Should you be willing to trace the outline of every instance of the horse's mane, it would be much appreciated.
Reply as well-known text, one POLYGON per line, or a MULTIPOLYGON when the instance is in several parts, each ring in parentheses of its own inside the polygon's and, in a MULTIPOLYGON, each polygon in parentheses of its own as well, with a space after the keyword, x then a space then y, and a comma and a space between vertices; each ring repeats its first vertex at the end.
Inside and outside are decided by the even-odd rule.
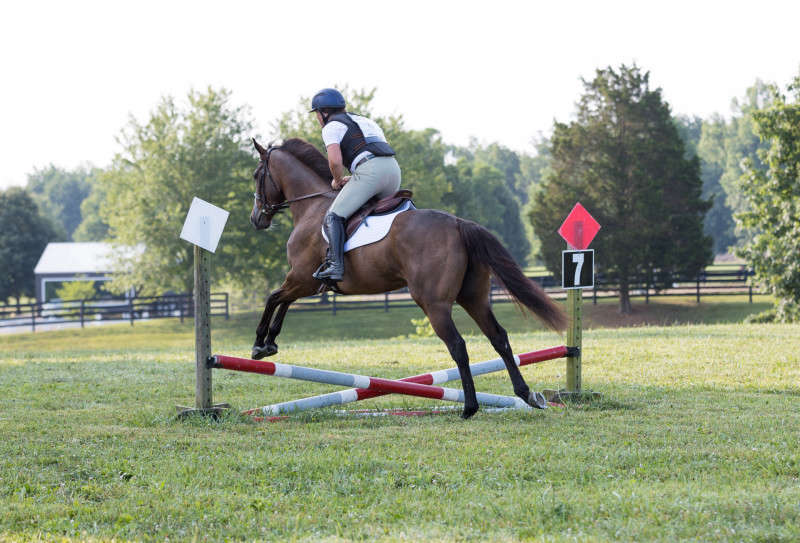
POLYGON ((333 178, 327 160, 324 155, 311 144, 304 140, 299 138, 293 138, 285 141, 279 148, 289 153, 299 160, 315 172, 320 177, 324 180, 329 181, 333 178))

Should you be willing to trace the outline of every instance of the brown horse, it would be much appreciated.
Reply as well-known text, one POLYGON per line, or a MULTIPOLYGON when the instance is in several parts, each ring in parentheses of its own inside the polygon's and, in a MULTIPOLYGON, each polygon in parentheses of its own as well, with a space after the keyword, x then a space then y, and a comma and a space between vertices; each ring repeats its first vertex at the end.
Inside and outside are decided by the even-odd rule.
MULTIPOLYGON (((505 363, 516 395, 531 405, 541 407, 541 395, 531 392, 516 364, 506 332, 495 319, 489 303, 490 273, 494 274, 518 303, 528 309, 554 330, 561 331, 566 327, 566 315, 536 283, 527 278, 498 239, 482 226, 441 211, 421 209, 405 211, 397 216, 387 236, 381 241, 349 251, 345 256, 345 276, 338 286, 343 294, 364 294, 381 293, 407 287, 413 299, 424 311, 436 333, 446 345, 459 370, 465 399, 462 417, 468 418, 479 410, 465 343, 451 317, 453 302, 460 304, 475 321, 505 363)), ((275 342, 290 304, 296 300, 317 293, 322 284, 311 276, 325 258, 327 244, 320 233, 322 220, 335 195, 330 189, 331 176, 326 158, 312 145, 300 139, 290 139, 281 145, 265 148, 252 140, 261 160, 254 174, 256 185, 255 201, 250 219, 256 229, 268 229, 275 213, 286 208, 290 210, 294 225, 287 244, 289 271, 282 285, 270 294, 257 330, 252 357, 258 359, 275 354, 279 350, 275 342)))

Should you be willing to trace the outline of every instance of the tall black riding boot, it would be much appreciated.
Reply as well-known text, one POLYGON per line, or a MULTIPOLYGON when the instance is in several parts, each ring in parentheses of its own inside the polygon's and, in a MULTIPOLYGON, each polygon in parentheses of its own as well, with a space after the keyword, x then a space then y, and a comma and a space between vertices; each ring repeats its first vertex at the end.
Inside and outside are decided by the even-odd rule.
POLYGON ((319 280, 340 281, 343 277, 344 271, 343 250, 345 239, 345 219, 333 213, 328 213, 323 220, 323 228, 328 238, 330 247, 329 254, 329 265, 323 270, 314 274, 314 278, 319 280))

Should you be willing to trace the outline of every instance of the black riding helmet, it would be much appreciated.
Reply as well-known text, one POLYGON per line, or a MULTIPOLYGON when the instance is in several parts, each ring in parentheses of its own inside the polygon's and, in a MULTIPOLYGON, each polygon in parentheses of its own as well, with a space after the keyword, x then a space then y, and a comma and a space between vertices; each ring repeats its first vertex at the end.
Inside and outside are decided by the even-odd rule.
POLYGON ((322 109, 335 109, 344 108, 346 104, 344 97, 338 90, 331 88, 325 88, 320 91, 313 97, 311 105, 311 112, 312 112, 322 109))

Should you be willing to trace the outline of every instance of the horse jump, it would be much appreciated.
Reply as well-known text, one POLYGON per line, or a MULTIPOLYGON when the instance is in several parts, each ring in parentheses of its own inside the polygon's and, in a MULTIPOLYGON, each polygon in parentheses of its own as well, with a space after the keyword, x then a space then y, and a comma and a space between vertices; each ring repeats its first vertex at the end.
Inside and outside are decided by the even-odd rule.
MULTIPOLYGON (((220 355, 214 355, 209 362, 213 368, 262 374, 357 388, 270 405, 244 412, 250 414, 261 413, 271 415, 344 404, 393 393, 465 403, 464 391, 430 385, 451 381, 460 378, 459 370, 454 368, 413 376, 398 380, 391 380, 341 372, 220 355)), ((522 366, 569 356, 572 350, 563 346, 515 355, 516 366, 522 366)), ((530 408, 521 398, 484 393, 476 393, 478 403, 485 406, 507 408, 530 408)), ((507 369, 501 358, 474 364, 470 368, 474 376, 507 369)), ((546 402, 541 398, 539 407, 546 407, 546 402)))
MULTIPOLYGON (((490 276, 494 275, 518 303, 555 331, 565 330, 569 321, 562 309, 551 300, 539 285, 529 279, 497 237, 480 225, 437 210, 412 209, 398 215, 385 239, 347 253, 345 257, 347 273, 337 285, 342 294, 375 294, 407 287, 413 299, 422 309, 458 367, 465 400, 462 415, 466 419, 477 413, 478 405, 466 345, 452 318, 452 306, 457 303, 469 314, 503 360, 516 396, 532 406, 537 406, 540 394, 531 391, 519 371, 506 332, 494 317, 489 298, 490 276)), ((293 228, 287 244, 287 257, 291 267, 283 283, 268 296, 250 356, 257 360, 278 353, 277 337, 280 333, 289 306, 298 299, 315 294, 321 285, 312 275, 325 257, 327 245, 320 234, 320 225, 335 195, 330 189, 331 174, 326 158, 308 142, 293 138, 278 146, 263 147, 254 140, 260 159, 254 175, 255 191, 250 221, 259 230, 269 228, 276 213, 287 208, 292 216, 293 228)))

